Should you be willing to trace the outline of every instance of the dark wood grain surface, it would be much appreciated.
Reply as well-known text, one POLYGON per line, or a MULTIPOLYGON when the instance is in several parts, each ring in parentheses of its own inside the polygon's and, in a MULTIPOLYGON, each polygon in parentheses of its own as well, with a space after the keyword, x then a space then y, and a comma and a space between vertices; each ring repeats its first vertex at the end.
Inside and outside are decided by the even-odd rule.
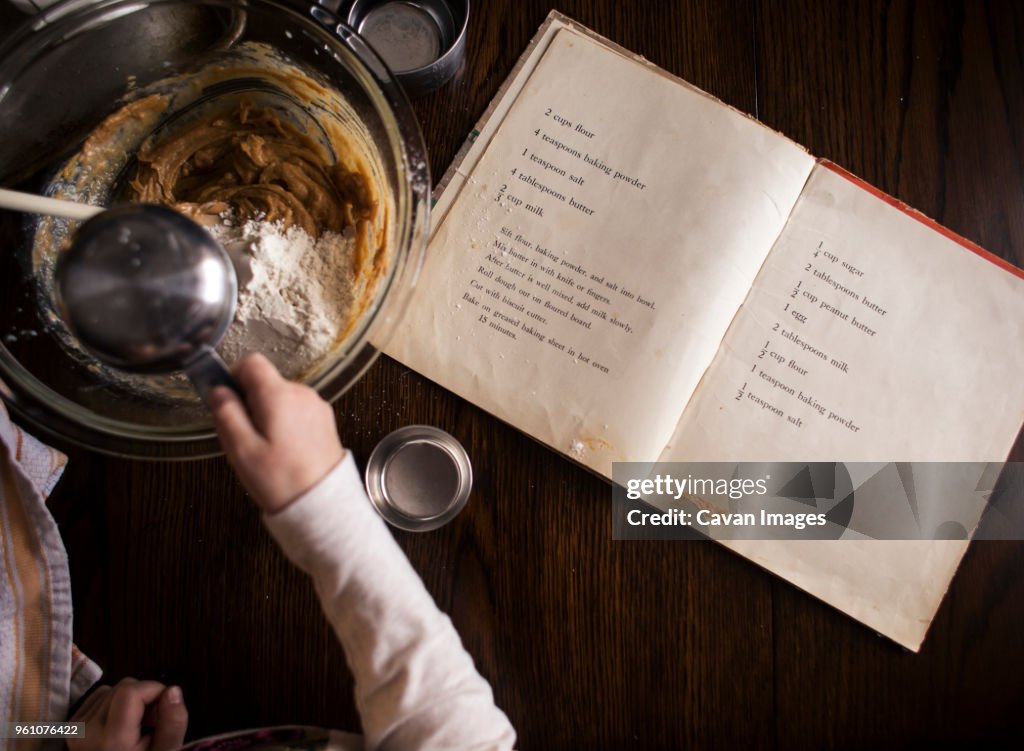
MULTIPOLYGON (((428 423, 451 431, 473 457, 476 484, 466 512, 440 531, 422 535, 394 533, 440 606, 452 619, 526 748, 857 748, 931 746, 1020 747, 1024 740, 1024 542, 972 544, 919 655, 913 655, 710 542, 612 542, 609 486, 396 362, 384 358, 336 405, 342 437, 361 463, 384 434, 408 423, 428 423)), ((1024 2, 822 2, 818 0, 695 0, 687 2, 566 1, 557 8, 839 164, 1017 265, 1024 265, 1024 2)), ((77 643, 104 667, 109 682, 130 675, 182 684, 192 717, 190 737, 271 723, 305 723, 357 729, 350 675, 307 581, 278 552, 222 459, 172 465, 124 461, 70 448, 71 462, 52 502, 68 548, 73 579, 77 643)), ((552 5, 541 0, 485 0, 472 9, 465 66, 448 86, 416 103, 435 176, 440 176, 552 5)), ((0 21, 5 30, 17 15, 4 5, 0 21)))

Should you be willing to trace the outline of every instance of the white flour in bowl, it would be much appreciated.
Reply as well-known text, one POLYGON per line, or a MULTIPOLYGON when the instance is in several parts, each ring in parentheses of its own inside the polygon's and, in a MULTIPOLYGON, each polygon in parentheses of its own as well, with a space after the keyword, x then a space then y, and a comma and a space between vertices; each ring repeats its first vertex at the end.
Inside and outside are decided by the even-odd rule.
POLYGON ((249 352, 262 352, 289 378, 301 377, 321 361, 337 344, 354 298, 353 259, 356 244, 351 229, 341 233, 327 233, 315 240, 299 226, 284 227, 283 223, 252 220, 236 223, 223 214, 221 224, 208 228, 231 256, 238 275, 239 295, 235 317, 217 350, 230 365, 249 352))

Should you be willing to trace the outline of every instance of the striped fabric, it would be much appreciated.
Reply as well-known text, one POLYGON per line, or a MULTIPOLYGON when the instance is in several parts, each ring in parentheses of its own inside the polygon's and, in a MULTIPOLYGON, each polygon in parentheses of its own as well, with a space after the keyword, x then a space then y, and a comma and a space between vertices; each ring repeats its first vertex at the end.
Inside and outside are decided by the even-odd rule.
MULTIPOLYGON (((99 677, 100 669, 72 645, 72 602, 67 557, 58 529, 44 502, 63 472, 67 457, 41 443, 13 424, 0 402, 0 585, 0 723, 19 721, 60 721, 66 719, 68 709, 99 677)), ((26 741, 0 740, 0 748, 35 748, 26 741)))

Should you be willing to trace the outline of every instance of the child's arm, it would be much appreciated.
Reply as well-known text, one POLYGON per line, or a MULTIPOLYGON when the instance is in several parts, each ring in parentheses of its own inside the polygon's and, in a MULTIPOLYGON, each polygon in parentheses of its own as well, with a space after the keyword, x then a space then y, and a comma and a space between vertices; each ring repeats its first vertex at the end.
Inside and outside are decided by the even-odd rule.
POLYGON ((417 575, 366 497, 355 462, 340 446, 332 411, 311 389, 284 380, 267 360, 256 355, 241 361, 236 374, 247 395, 248 412, 228 390, 219 391, 214 410, 219 435, 230 461, 264 513, 264 522, 291 560, 312 576, 324 608, 341 642, 355 678, 356 696, 368 748, 511 748, 516 735, 505 715, 495 706, 490 686, 477 672, 448 617, 439 611, 417 575))

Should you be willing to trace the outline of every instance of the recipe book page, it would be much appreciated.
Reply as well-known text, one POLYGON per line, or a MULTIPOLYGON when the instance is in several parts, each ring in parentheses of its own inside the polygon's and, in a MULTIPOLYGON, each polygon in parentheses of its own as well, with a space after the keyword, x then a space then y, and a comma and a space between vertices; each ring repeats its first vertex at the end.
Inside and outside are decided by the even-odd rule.
POLYGON ((1003 462, 1009 453, 1024 419, 1024 390, 1020 386, 1024 355, 1024 273, 913 213, 908 213, 840 169, 823 162, 815 170, 662 458, 666 461, 918 461, 1003 462))
POLYGON ((562 28, 553 34, 481 156, 460 180, 458 196, 435 230, 408 314, 387 353, 486 410, 603 475, 610 476, 612 461, 653 460, 664 446, 790 212, 815 162, 801 147, 683 82, 572 29, 562 28))
MULTIPOLYGON (((1024 419, 1024 390, 1019 387, 1024 364, 1024 282, 1020 269, 1003 268, 915 215, 909 215, 830 166, 818 166, 701 385, 661 461, 1005 461, 1024 419)), ((721 543, 912 650, 918 650, 969 542, 965 540, 726 540, 721 543)))

